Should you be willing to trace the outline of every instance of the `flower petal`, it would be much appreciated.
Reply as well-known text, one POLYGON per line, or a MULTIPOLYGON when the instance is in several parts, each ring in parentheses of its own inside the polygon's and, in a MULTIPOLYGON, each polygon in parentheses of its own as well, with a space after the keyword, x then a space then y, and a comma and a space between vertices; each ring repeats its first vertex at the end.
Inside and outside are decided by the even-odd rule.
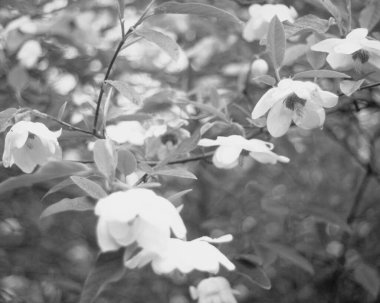
POLYGON ((213 157, 213 162, 216 167, 220 168, 224 168, 226 169, 231 168, 237 165, 238 163, 238 158, 242 150, 243 149, 239 147, 227 146, 221 146, 216 149, 216 150, 213 157))
POLYGON ((352 54, 357 51, 361 49, 362 49, 362 45, 360 43, 356 42, 344 41, 346 42, 343 42, 334 47, 334 51, 337 53, 342 54, 352 54))
POLYGON ((344 40, 336 38, 330 38, 321 41, 311 46, 311 50, 321 52, 332 52, 335 47, 344 40))
POLYGON ((124 222, 112 221, 108 221, 107 223, 108 231, 110 235, 119 246, 119 247, 123 246, 127 246, 133 243, 136 239, 134 224, 134 222, 129 224, 124 222))
POLYGON ((277 87, 268 90, 260 99, 257 103, 252 113, 252 119, 256 119, 262 116, 271 108, 278 102, 279 102, 283 100, 293 92, 290 90, 277 87))
POLYGON ((304 129, 311 129, 320 127, 323 125, 325 118, 325 113, 324 109, 320 106, 314 103, 310 102, 306 102, 305 106, 303 108, 301 113, 299 114, 295 114, 293 118, 294 121, 297 126, 304 129))
POLYGON ((333 52, 331 52, 326 58, 326 60, 332 68, 333 69, 342 71, 346 71, 352 69, 354 65, 354 62, 351 55, 340 54, 333 52))
POLYGON ((330 108, 336 106, 337 103, 339 98, 336 94, 330 93, 332 92, 322 90, 320 89, 318 93, 320 101, 322 106, 326 108, 330 108))
POLYGON ((31 156, 29 151, 27 148, 23 147, 24 148, 17 149, 17 148, 12 150, 14 162, 24 173, 30 173, 34 170, 37 165, 37 164, 31 156))
POLYGON ((279 137, 285 134, 288 130, 290 126, 292 119, 293 112, 285 107, 282 102, 280 102, 274 106, 270 111, 268 115, 267 123, 267 127, 270 134, 274 137, 279 137))
POLYGON ((359 41, 367 37, 368 33, 368 29, 366 28, 357 28, 353 30, 346 36, 347 41, 348 40, 357 41, 359 41))
POLYGON ((199 139, 198 145, 201 146, 207 147, 212 146, 216 146, 220 144, 217 140, 207 139, 208 138, 204 138, 200 140, 199 139))
POLYGON ((277 154, 271 151, 266 151, 268 152, 250 152, 250 156, 256 160, 257 161, 264 164, 275 164, 278 162, 282 162, 287 163, 291 160, 290 159, 284 156, 277 155, 277 154))
POLYGON ((120 247, 116 242, 111 236, 108 229, 107 223, 104 219, 100 218, 98 221, 96 232, 97 232, 97 236, 98 244, 102 252, 111 251, 119 249, 120 247))

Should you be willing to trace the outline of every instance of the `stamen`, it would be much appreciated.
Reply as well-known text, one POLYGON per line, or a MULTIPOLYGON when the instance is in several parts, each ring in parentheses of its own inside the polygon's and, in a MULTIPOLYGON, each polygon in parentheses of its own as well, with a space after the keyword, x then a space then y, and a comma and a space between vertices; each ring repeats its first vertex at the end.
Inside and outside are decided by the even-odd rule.
POLYGON ((29 133, 28 136, 27 140, 25 144, 28 147, 26 148, 32 149, 34 145, 33 146, 33 142, 36 136, 33 134, 29 133))
POLYGON ((176 145, 178 142, 178 140, 175 134, 171 133, 168 133, 161 136, 161 142, 166 145, 169 141, 172 145, 176 145))
POLYGON ((369 58, 369 52, 365 50, 362 49, 357 51, 352 54, 352 57, 354 61, 359 61, 363 64, 367 62, 368 62, 369 58))
POLYGON ((285 107, 292 111, 297 111, 302 110, 306 103, 306 100, 298 97, 298 96, 294 93, 284 100, 285 107))

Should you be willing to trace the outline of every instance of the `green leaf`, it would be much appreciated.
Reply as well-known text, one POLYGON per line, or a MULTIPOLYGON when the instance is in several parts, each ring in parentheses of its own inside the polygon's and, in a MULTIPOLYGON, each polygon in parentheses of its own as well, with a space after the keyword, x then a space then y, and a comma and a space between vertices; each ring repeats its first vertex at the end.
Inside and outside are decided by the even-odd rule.
POLYGON ((87 277, 80 298, 79 303, 83 303, 108 302, 107 300, 98 300, 104 290, 113 283, 121 280, 125 273, 126 269, 123 263, 124 249, 121 249, 117 251, 108 252, 99 254, 99 255, 93 268, 87 277))
POLYGON ((25 174, 9 178, 1 183, 0 184, 0 193, 8 191, 22 187, 26 187, 30 186, 34 184, 52 180, 52 179, 59 178, 82 173, 82 174, 89 171, 88 167, 84 164, 68 161, 51 161, 46 164, 39 169, 35 173, 29 174, 25 174))
POLYGON ((168 54, 172 59, 172 60, 176 61, 179 59, 180 53, 180 46, 170 37, 158 31, 150 29, 135 29, 134 33, 155 44, 168 54))
POLYGON ((367 28, 369 32, 377 25, 380 20, 380 1, 376 0, 370 0, 369 2, 360 13, 359 20, 360 27, 365 28, 367 28))
POLYGON ((103 198, 107 196, 107 194, 98 184, 93 181, 89 180, 89 179, 77 176, 72 176, 71 179, 73 182, 87 194, 91 197, 95 199, 99 199, 103 198))
POLYGON ((10 126, 11 125, 11 121, 12 119, 18 111, 16 108, 9 108, 1 112, 0 113, 0 132, 2 132, 6 130, 8 126, 10 126))
POLYGON ((380 289, 380 280, 376 267, 372 267, 362 262, 360 262, 355 266, 353 274, 354 276, 355 281, 358 283, 366 290, 375 298, 378 296, 380 289))
POLYGON ((276 80, 272 76, 266 75, 262 75, 254 78, 252 78, 252 81, 259 82, 257 83, 262 83, 266 84, 270 86, 274 86, 276 84, 276 80))
POLYGON ((306 54, 309 48, 307 45, 303 44, 298 44, 289 47, 286 49, 284 58, 283 62, 283 66, 291 66, 303 56, 306 54))
POLYGON ((344 80, 340 82, 340 89, 344 95, 349 96, 350 96, 355 92, 360 89, 361 85, 364 83, 365 79, 363 79, 356 81, 348 80, 344 80))
POLYGON ((155 170, 150 174, 155 175, 159 175, 176 177, 183 178, 193 179, 197 179, 197 177, 192 173, 184 169, 158 169, 160 170, 155 170))
POLYGON ((295 265, 303 269, 311 274, 314 274, 314 270, 312 265, 307 259, 302 256, 295 250, 289 247, 279 244, 271 243, 265 242, 267 243, 261 243, 259 244, 271 250, 277 254, 280 257, 289 261, 295 265))
POLYGON ((134 103, 138 105, 142 104, 141 103, 141 99, 140 97, 134 89, 134 88, 127 83, 122 81, 112 80, 107 80, 104 82, 112 86, 122 95, 134 103))
POLYGON ((125 0, 117 0, 118 4, 119 18, 122 19, 124 18, 125 2, 125 0))
POLYGON ((241 255, 233 259, 236 260, 235 264, 237 268, 237 272, 251 282, 260 287, 267 290, 271 289, 271 281, 267 275, 257 263, 257 257, 253 255, 241 255))
POLYGON ((95 142, 93 153, 94 153, 94 160, 96 165, 98 169, 105 177, 110 178, 114 176, 117 160, 117 156, 114 145, 112 141, 107 139, 100 139, 95 142))
POLYGON ((199 3, 186 3, 170 2, 166 2, 155 8, 154 13, 155 15, 162 14, 192 14, 197 15, 203 17, 216 17, 219 21, 231 23, 241 26, 243 25, 243 22, 237 18, 237 17, 226 11, 213 6, 199 3))
POLYGON ((186 189, 188 190, 184 190, 170 196, 171 197, 166 198, 176 206, 180 206, 177 204, 179 204, 178 202, 183 196, 192 191, 192 189, 186 189))
POLYGON ((338 24, 338 26, 341 26, 341 24, 340 24, 343 20, 342 15, 340 11, 337 6, 332 3, 331 0, 319 0, 319 1, 323 6, 336 20, 338 24))
POLYGON ((61 120, 63 116, 68 102, 66 102, 68 101, 64 102, 60 108, 58 113, 57 115, 57 119, 60 120, 61 120))
POLYGON ((323 33, 327 32, 331 24, 329 20, 322 19, 312 14, 309 14, 296 19, 294 23, 286 22, 284 24, 284 28, 286 39, 290 37, 295 35, 300 34, 307 32, 312 32, 323 33))
POLYGON ((344 73, 339 72, 331 70, 310 70, 308 71, 300 72, 296 74, 293 76, 293 80, 296 80, 304 78, 350 78, 350 76, 344 73))
POLYGON ((176 150, 176 154, 181 154, 188 153, 192 151, 196 148, 197 148, 199 140, 201 139, 201 134, 200 127, 193 132, 193 133, 190 138, 187 138, 182 141, 178 146, 176 150))
POLYGON ((135 156, 129 151, 125 149, 120 149, 118 152, 118 160, 117 169, 126 176, 132 173, 136 170, 137 166, 137 162, 135 156))
POLYGON ((78 197, 73 199, 69 198, 65 198, 51 205, 44 209, 40 216, 40 219, 56 214, 63 212, 70 211, 86 211, 93 210, 94 206, 87 197, 78 197))
POLYGON ((206 104, 204 104, 197 102, 189 100, 186 100, 182 99, 181 102, 186 103, 192 104, 194 106, 215 116, 228 123, 229 121, 225 114, 213 107, 206 104))
POLYGON ((271 60, 275 69, 278 69, 281 65, 283 61, 285 53, 286 46, 286 42, 284 29, 282 24, 276 15, 274 16, 271 21, 269 25, 267 37, 267 42, 266 49, 269 54, 271 60))
POLYGON ((74 182, 70 179, 72 178, 67 178, 69 179, 66 179, 53 186, 41 199, 41 200, 45 199, 48 195, 50 195, 67 187, 74 184, 74 182))

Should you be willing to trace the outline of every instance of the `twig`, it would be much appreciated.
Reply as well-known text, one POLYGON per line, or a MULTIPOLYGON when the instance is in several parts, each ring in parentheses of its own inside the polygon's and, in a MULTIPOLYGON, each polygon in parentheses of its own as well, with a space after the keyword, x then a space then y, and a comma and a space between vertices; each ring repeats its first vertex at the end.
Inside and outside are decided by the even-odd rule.
POLYGON ((118 45, 112 57, 107 69, 105 76, 101 85, 98 97, 97 102, 94 120, 93 127, 93 134, 95 135, 97 132, 97 125, 100 111, 101 103, 104 92, 104 84, 108 79, 110 75, 112 69, 117 57, 123 46, 128 37, 133 34, 134 30, 146 19, 144 18, 149 17, 148 12, 152 5, 154 4, 155 0, 152 0, 148 6, 146 8, 141 16, 135 24, 129 28, 127 32, 123 36, 118 45))
POLYGON ((92 132, 72 125, 68 123, 58 119, 50 115, 40 112, 37 110, 30 110, 29 112, 34 115, 41 118, 53 121, 67 128, 68 130, 75 131, 87 134, 98 138, 103 139, 104 137, 98 134, 92 132))
POLYGON ((363 197, 365 191, 371 178, 372 172, 371 174, 371 169, 369 166, 360 184, 356 194, 355 197, 353 204, 347 217, 347 222, 349 225, 352 224, 356 216, 356 214, 359 208, 360 203, 363 197))

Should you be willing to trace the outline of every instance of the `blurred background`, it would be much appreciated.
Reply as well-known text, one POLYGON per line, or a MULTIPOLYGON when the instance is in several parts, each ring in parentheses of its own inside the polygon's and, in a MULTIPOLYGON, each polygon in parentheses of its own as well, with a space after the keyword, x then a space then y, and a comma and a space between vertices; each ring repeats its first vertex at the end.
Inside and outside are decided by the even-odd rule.
MULTIPOLYGON (((166 197, 186 189, 193 189, 181 199, 184 206, 182 214, 191 239, 204 235, 216 237, 228 233, 234 234, 234 243, 221 246, 222 251, 242 265, 241 271, 256 282, 238 273, 222 273, 239 292, 238 302, 375 302, 379 291, 380 244, 378 231, 380 227, 379 177, 367 176, 369 162, 376 173, 379 165, 378 152, 380 90, 376 88, 360 91, 355 96, 358 102, 365 100, 374 106, 363 109, 353 107, 352 99, 342 97, 340 110, 329 113, 323 130, 307 131, 293 128, 284 137, 274 139, 249 121, 250 113, 267 86, 252 79, 257 71, 251 69, 252 62, 259 58, 269 61, 258 42, 247 42, 242 37, 241 29, 212 19, 185 15, 160 15, 148 19, 144 26, 156 28, 172 37, 182 48, 179 60, 175 62, 157 46, 141 40, 124 49, 118 57, 110 79, 123 81, 132 87, 138 99, 145 100, 143 108, 116 91, 112 96, 108 112, 107 131, 114 140, 129 147, 141 161, 158 161, 206 121, 214 126, 205 134, 211 138, 218 135, 243 134, 274 142, 276 152, 291 159, 289 164, 263 165, 248 157, 242 157, 239 167, 228 170, 216 169, 208 158, 186 164, 199 180, 192 180, 164 177, 157 179, 164 185, 156 190, 166 197), (173 90, 177 94, 190 92, 191 96, 228 114, 234 124, 208 119, 198 109, 175 104, 173 90), (166 125, 164 132, 145 140, 141 138, 151 125, 166 125), (259 287, 267 284, 266 277, 271 281, 271 290, 259 287), (146 121, 145 113, 153 114, 155 121, 146 121), (352 205, 358 205, 352 218, 352 205)), ((65 103, 62 120, 85 129, 91 129, 96 102, 104 74, 121 35, 117 0, 0 0, 0 110, 18 106, 33 108, 56 117, 65 103)), ((96 217, 89 212, 59 214, 40 220, 39 216, 45 207, 65 197, 76 197, 78 189, 70 187, 41 199, 58 180, 0 194, 0 302, 57 303, 77 303, 85 279, 98 254, 95 233, 96 217)), ((197 282, 201 275, 159 277, 147 267, 140 271, 131 271, 108 291, 103 302, 159 302, 182 303, 190 302, 188 286, 197 282)), ((330 15, 318 1, 193 0, 227 10, 245 22, 249 19, 248 8, 255 3, 282 3, 293 6, 301 17, 310 13, 328 21, 330 15)), ((299 71, 313 69, 308 60, 311 36, 319 36, 310 32, 290 38, 281 75, 288 77, 299 71)), ((60 140, 66 160, 91 161, 92 137, 65 130, 60 140)), ((126 0, 125 5, 125 28, 136 22, 149 1, 126 0)), ((358 19, 366 1, 352 0, 352 27, 359 27, 358 19)), ((340 87, 335 80, 320 80, 321 87, 337 93, 340 87)), ((22 173, 15 167, 0 170, 1 181, 22 173)), ((52 131, 61 128, 57 123, 44 121, 52 131)), ((378 38, 380 27, 376 26, 371 35, 378 38)), ((343 1, 332 1, 341 8, 343 1)), ((191 155, 198 155, 202 150, 198 148, 191 155)), ((270 65, 268 74, 273 74, 270 65)))

